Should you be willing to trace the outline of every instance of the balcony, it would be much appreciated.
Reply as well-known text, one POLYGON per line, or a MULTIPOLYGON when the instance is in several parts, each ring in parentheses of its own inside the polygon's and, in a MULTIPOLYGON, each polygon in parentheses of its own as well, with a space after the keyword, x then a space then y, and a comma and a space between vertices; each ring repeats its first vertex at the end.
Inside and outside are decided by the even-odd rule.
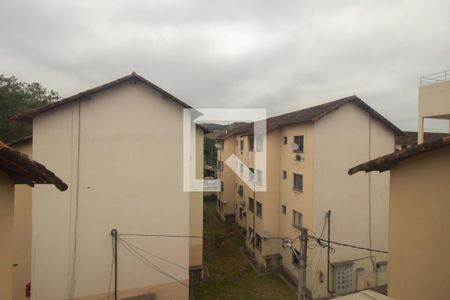
POLYGON ((450 120, 450 69, 442 72, 437 73, 421 77, 420 81, 419 96, 419 127, 418 142, 423 143, 424 121, 425 118, 450 120))

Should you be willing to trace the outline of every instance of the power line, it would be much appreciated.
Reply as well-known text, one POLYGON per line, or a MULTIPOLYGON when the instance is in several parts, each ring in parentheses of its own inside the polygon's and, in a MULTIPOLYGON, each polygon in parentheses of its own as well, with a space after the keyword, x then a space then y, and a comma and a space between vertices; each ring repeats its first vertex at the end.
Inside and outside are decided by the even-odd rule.
POLYGON ((118 239, 125 243, 132 248, 134 247, 134 248, 139 250, 163 261, 170 264, 189 271, 189 269, 183 266, 168 260, 150 252, 139 247, 132 243, 121 238, 118 239))
POLYGON ((150 268, 181 284, 184 286, 189 287, 189 285, 185 283, 173 276, 163 270, 138 252, 127 245, 126 245, 120 238, 119 241, 126 250, 132 255, 139 260, 145 265, 150 268))
MULTIPOLYGON (((390 253, 387 251, 374 249, 358 246, 353 245, 339 242, 331 241, 330 239, 329 243, 341 246, 349 247, 357 249, 370 251, 374 252, 385 253, 390 253)), ((328 243, 328 241, 324 239, 315 237, 313 236, 308 236, 308 238, 313 239, 319 242, 319 243, 321 242, 328 243)), ((325 247, 329 247, 332 248, 328 245, 323 246, 325 247)))
POLYGON ((132 233, 120 233, 119 236, 133 236, 150 237, 154 237, 173 238, 204 238, 204 236, 186 235, 179 235, 161 234, 150 234, 132 233))

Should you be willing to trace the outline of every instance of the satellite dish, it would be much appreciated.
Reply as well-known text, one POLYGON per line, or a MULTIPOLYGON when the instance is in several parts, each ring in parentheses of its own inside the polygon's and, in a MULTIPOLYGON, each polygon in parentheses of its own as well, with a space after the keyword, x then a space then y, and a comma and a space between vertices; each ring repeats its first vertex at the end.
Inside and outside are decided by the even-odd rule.
POLYGON ((217 143, 214 145, 216 149, 220 149, 220 144, 217 143))
POLYGON ((299 150, 299 145, 294 142, 290 144, 292 145, 291 146, 292 150, 296 151, 299 150))

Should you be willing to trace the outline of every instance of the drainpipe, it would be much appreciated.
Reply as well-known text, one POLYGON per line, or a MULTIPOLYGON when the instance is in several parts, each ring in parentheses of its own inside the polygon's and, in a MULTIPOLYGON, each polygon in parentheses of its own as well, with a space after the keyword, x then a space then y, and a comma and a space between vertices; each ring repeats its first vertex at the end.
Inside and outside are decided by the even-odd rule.
POLYGON ((327 290, 329 294, 333 294, 334 292, 332 288, 330 288, 330 248, 330 244, 331 236, 330 238, 331 232, 331 210, 329 210, 327 214, 328 220, 328 238, 327 257, 327 290))

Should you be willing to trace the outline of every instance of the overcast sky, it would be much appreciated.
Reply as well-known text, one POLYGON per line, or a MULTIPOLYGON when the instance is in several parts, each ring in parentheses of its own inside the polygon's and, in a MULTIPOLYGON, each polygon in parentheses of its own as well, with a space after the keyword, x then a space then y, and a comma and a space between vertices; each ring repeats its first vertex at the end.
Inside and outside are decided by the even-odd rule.
MULTIPOLYGON (((55 89, 62 96, 68 96, 135 71, 195 107, 266 107, 270 116, 356 94, 402 129, 416 131, 419 77, 450 68, 450 1, 381 0, 341 1, 319 1, 207 0, 203 1, 145 0, 63 1, 59 0, 19 1, 1 1, 0 8, 0 73, 17 76, 20 80, 41 82, 45 87, 55 89)), ((427 130, 448 130, 448 123, 441 122, 427 124, 427 130)))

